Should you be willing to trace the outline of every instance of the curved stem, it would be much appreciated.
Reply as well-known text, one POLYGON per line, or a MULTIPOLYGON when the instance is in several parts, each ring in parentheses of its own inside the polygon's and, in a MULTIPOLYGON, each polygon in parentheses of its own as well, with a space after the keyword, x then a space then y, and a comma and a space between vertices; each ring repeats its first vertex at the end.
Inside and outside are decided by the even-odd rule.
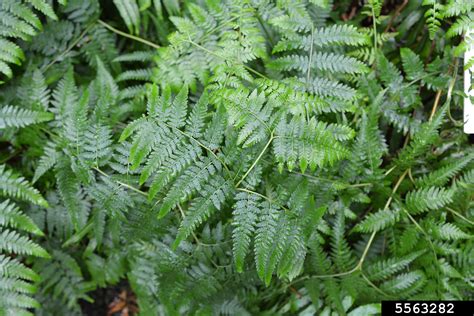
POLYGON ((99 25, 100 24, 109 30, 117 34, 142 43, 155 48, 159 50, 160 46, 154 43, 137 36, 132 35, 119 30, 111 26, 105 22, 101 20, 98 20, 99 25))
MULTIPOLYGON (((145 196, 148 196, 148 194, 130 185, 120 181, 116 180, 115 181, 116 183, 135 192, 145 196)), ((102 175, 108 178, 110 178, 110 175, 109 175, 97 167, 93 167, 91 168, 95 170, 98 172, 102 175)))
POLYGON ((261 158, 267 149, 270 145, 274 138, 273 132, 272 130, 269 141, 267 142, 265 146, 262 150, 259 155, 248 170, 247 171, 238 182, 236 185, 236 187, 240 187, 239 186, 242 182, 248 175, 253 169, 261 158))
POLYGON ((75 47, 87 33, 92 27, 94 24, 95 23, 91 23, 85 28, 83 32, 79 35, 77 39, 73 41, 69 47, 59 55, 56 57, 48 64, 44 67, 43 72, 47 71, 51 66, 75 47))

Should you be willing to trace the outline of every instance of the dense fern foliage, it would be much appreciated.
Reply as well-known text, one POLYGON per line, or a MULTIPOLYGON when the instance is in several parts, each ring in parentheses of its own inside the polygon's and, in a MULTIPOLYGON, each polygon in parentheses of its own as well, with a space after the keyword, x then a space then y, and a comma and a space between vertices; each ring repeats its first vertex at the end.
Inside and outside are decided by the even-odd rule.
POLYGON ((360 6, 357 1, 305 0, 282 1, 72 0, 1 0, 0 13, 0 315, 83 315, 85 304, 94 304, 99 289, 126 284, 141 315, 380 315, 380 301, 393 299, 442 300, 474 299, 474 149, 462 131, 463 69, 474 62, 462 60, 462 52, 474 42, 463 35, 474 25, 474 4, 469 1, 368 1, 360 6))

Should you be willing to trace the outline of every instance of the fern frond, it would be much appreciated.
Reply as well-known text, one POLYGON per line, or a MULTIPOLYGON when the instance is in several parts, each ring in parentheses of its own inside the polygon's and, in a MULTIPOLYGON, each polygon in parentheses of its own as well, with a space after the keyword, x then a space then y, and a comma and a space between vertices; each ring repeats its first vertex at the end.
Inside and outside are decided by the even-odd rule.
POLYGON ((474 27, 474 14, 471 12, 467 15, 459 17, 456 21, 448 30, 446 34, 449 37, 461 36, 461 35, 465 34, 471 29, 474 27))
POLYGON ((372 213, 367 216, 355 227, 355 231, 363 232, 366 233, 379 231, 384 229, 396 223, 400 218, 400 214, 399 210, 386 209, 384 210, 380 210, 374 213, 372 213))
POLYGON ((245 192, 239 192, 235 197, 236 202, 233 209, 233 247, 234 259, 237 271, 243 273, 244 261, 249 251, 251 240, 255 231, 256 222, 260 212, 259 203, 260 205, 260 198, 256 195, 245 192))
POLYGON ((38 190, 33 187, 22 177, 15 173, 11 170, 6 169, 6 165, 0 165, 0 195, 2 195, 20 199, 31 202, 31 203, 45 207, 48 207, 48 203, 42 196, 38 190))
POLYGON ((433 233, 434 235, 439 238, 443 240, 452 240, 469 239, 473 237, 473 235, 471 234, 466 233, 460 229, 460 228, 455 225, 451 223, 445 223, 440 225, 432 227, 433 233))
POLYGON ((258 274, 268 287, 276 263, 283 253, 283 247, 286 235, 287 234, 280 234, 285 227, 281 221, 281 210, 277 209, 276 206, 268 202, 263 202, 261 212, 260 218, 257 224, 254 249, 255 247, 255 260, 258 274))
POLYGON ((377 262, 370 265, 367 269, 367 274, 372 281, 378 281, 386 279, 399 272, 405 269, 415 260, 427 251, 423 250, 420 250, 401 257, 394 258, 390 258, 385 260, 381 260, 377 262))
POLYGON ((12 253, 20 254, 25 255, 31 255, 39 257, 48 258, 50 257, 48 253, 41 247, 33 242, 29 238, 19 235, 17 232, 6 229, 0 233, 0 251, 4 251, 12 253))
POLYGON ((437 186, 441 186, 445 185, 448 181, 460 171, 474 159, 474 155, 472 154, 466 156, 449 163, 442 167, 437 169, 432 172, 421 177, 416 179, 416 183, 417 187, 437 186))
POLYGON ((16 106, 6 105, 0 109, 0 129, 8 128, 13 127, 23 127, 28 125, 35 124, 52 120, 54 117, 53 113, 34 111, 17 107, 16 106))
MULTIPOLYGON (((349 152, 334 136, 330 131, 331 127, 323 122, 316 122, 315 118, 307 122, 295 117, 288 123, 286 119, 282 119, 277 126, 274 144, 274 153, 279 165, 281 171, 285 163, 291 171, 298 162, 301 169, 304 173, 308 165, 311 170, 315 170, 317 166, 321 167, 327 165, 331 165, 340 160, 348 156, 349 152)), ((347 139, 353 137, 353 131, 345 127, 344 131, 347 139)))
POLYGON ((28 232, 42 236, 43 234, 36 224, 27 216, 21 212, 19 208, 13 203, 7 199, 0 204, 0 226, 10 227, 15 229, 24 230, 28 232))
POLYGON ((424 75, 424 67, 423 63, 418 55, 408 48, 402 48, 400 51, 401 58, 402 60, 403 68, 406 74, 406 79, 411 80, 416 80, 424 75))
POLYGON ((189 208, 179 227, 177 236, 173 246, 175 248, 195 230, 197 226, 201 224, 215 212, 221 210, 227 196, 230 194, 231 190, 230 184, 224 179, 220 177, 213 177, 200 191, 200 195, 191 201, 189 208))
POLYGON ((402 274, 397 276, 391 280, 385 282, 381 285, 381 289, 388 293, 400 295, 405 296, 402 292, 407 292, 414 289, 425 281, 425 276, 423 272, 418 270, 419 271, 414 271, 402 274))
POLYGON ((201 160, 198 160, 184 171, 182 175, 180 175, 169 190, 166 196, 163 200, 163 204, 158 215, 159 218, 163 217, 181 201, 186 201, 188 197, 195 191, 199 191, 202 187, 212 176, 220 171, 222 167, 220 163, 215 159, 206 157, 201 160))
POLYGON ((405 201, 405 205, 408 211, 413 214, 417 214, 425 212, 429 210, 435 210, 440 208, 452 202, 453 192, 452 190, 432 186, 419 189, 415 191, 410 191, 406 196, 405 201))
POLYGON ((396 161, 396 164, 403 168, 406 168, 414 164, 416 158, 426 152, 426 150, 436 139, 438 135, 437 130, 441 126, 446 111, 446 107, 443 107, 437 112, 431 121, 423 123, 419 131, 414 135, 413 139, 407 147, 401 151, 396 161))
POLYGON ((126 25, 130 32, 133 33, 138 34, 140 29, 140 15, 138 5, 136 0, 113 0, 113 1, 126 25))

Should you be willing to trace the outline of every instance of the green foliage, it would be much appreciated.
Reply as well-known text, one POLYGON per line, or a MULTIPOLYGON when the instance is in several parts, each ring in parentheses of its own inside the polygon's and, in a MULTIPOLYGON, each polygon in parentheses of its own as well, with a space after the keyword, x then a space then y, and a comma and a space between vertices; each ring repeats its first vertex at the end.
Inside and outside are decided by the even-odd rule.
POLYGON ((472 5, 467 1, 410 1, 398 7, 388 1, 269 1, 205 1, 147 0, 82 1, 0 0, 0 73, 4 81, 0 94, 0 315, 83 315, 86 304, 103 311, 100 294, 124 286, 142 315, 378 315, 381 301, 398 299, 435 300, 472 299, 474 256, 473 230, 474 152, 461 127, 463 89, 459 54, 469 41, 461 38, 472 24, 472 5))

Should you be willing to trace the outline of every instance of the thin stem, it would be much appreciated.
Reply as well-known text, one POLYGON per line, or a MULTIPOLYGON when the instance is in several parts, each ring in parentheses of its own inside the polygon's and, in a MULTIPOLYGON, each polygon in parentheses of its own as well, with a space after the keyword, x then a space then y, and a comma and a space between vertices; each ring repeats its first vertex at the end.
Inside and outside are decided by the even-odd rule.
POLYGON ((239 186, 242 182, 248 175, 253 169, 259 161, 267 149, 270 145, 274 138, 273 132, 272 130, 269 141, 266 144, 256 159, 251 166, 238 182, 235 187, 239 187, 239 186))
POLYGON ((158 49, 160 48, 160 46, 150 41, 144 39, 140 37, 129 34, 119 30, 111 26, 105 22, 101 20, 98 20, 98 23, 113 32, 124 37, 140 42, 144 44, 152 47, 158 49))
MULTIPOLYGON (((145 196, 148 196, 148 194, 130 185, 120 181, 116 180, 113 180, 118 184, 135 192, 145 196)), ((92 167, 92 169, 96 170, 98 172, 102 175, 108 178, 112 177, 100 169, 96 167, 92 167)))
POLYGON ((78 44, 87 33, 94 25, 94 23, 91 23, 85 28, 83 32, 79 35, 77 39, 73 41, 69 47, 59 55, 56 57, 48 64, 44 67, 43 72, 45 72, 55 63, 70 51, 78 44))
POLYGON ((472 225, 474 225, 474 222, 468 219, 464 216, 458 212, 453 209, 449 207, 446 207, 446 209, 455 215, 462 219, 468 223, 472 225))
POLYGON ((394 166, 388 170, 384 173, 384 176, 387 176, 388 175, 398 167, 396 165, 394 166))
MULTIPOLYGON (((373 26, 373 30, 374 36, 373 34, 374 42, 374 51, 377 52, 377 31, 376 24, 377 22, 375 14, 374 5, 372 5, 371 8, 372 14, 373 26)), ((375 63, 374 64, 375 66, 375 63)))
POLYGON ((260 197, 270 202, 271 203, 276 204, 280 207, 284 209, 285 211, 289 211, 289 209, 285 207, 276 201, 271 199, 266 196, 254 191, 243 188, 237 188, 238 191, 240 191, 255 195, 260 197))
POLYGON ((362 271, 361 274, 361 275, 366 282, 378 292, 383 295, 389 297, 391 297, 392 296, 388 294, 382 290, 378 287, 372 282, 370 280, 362 271))
POLYGON ((433 118, 439 104, 440 99, 442 92, 442 90, 438 90, 438 92, 436 94, 434 103, 432 109, 429 119, 430 122, 433 118))

